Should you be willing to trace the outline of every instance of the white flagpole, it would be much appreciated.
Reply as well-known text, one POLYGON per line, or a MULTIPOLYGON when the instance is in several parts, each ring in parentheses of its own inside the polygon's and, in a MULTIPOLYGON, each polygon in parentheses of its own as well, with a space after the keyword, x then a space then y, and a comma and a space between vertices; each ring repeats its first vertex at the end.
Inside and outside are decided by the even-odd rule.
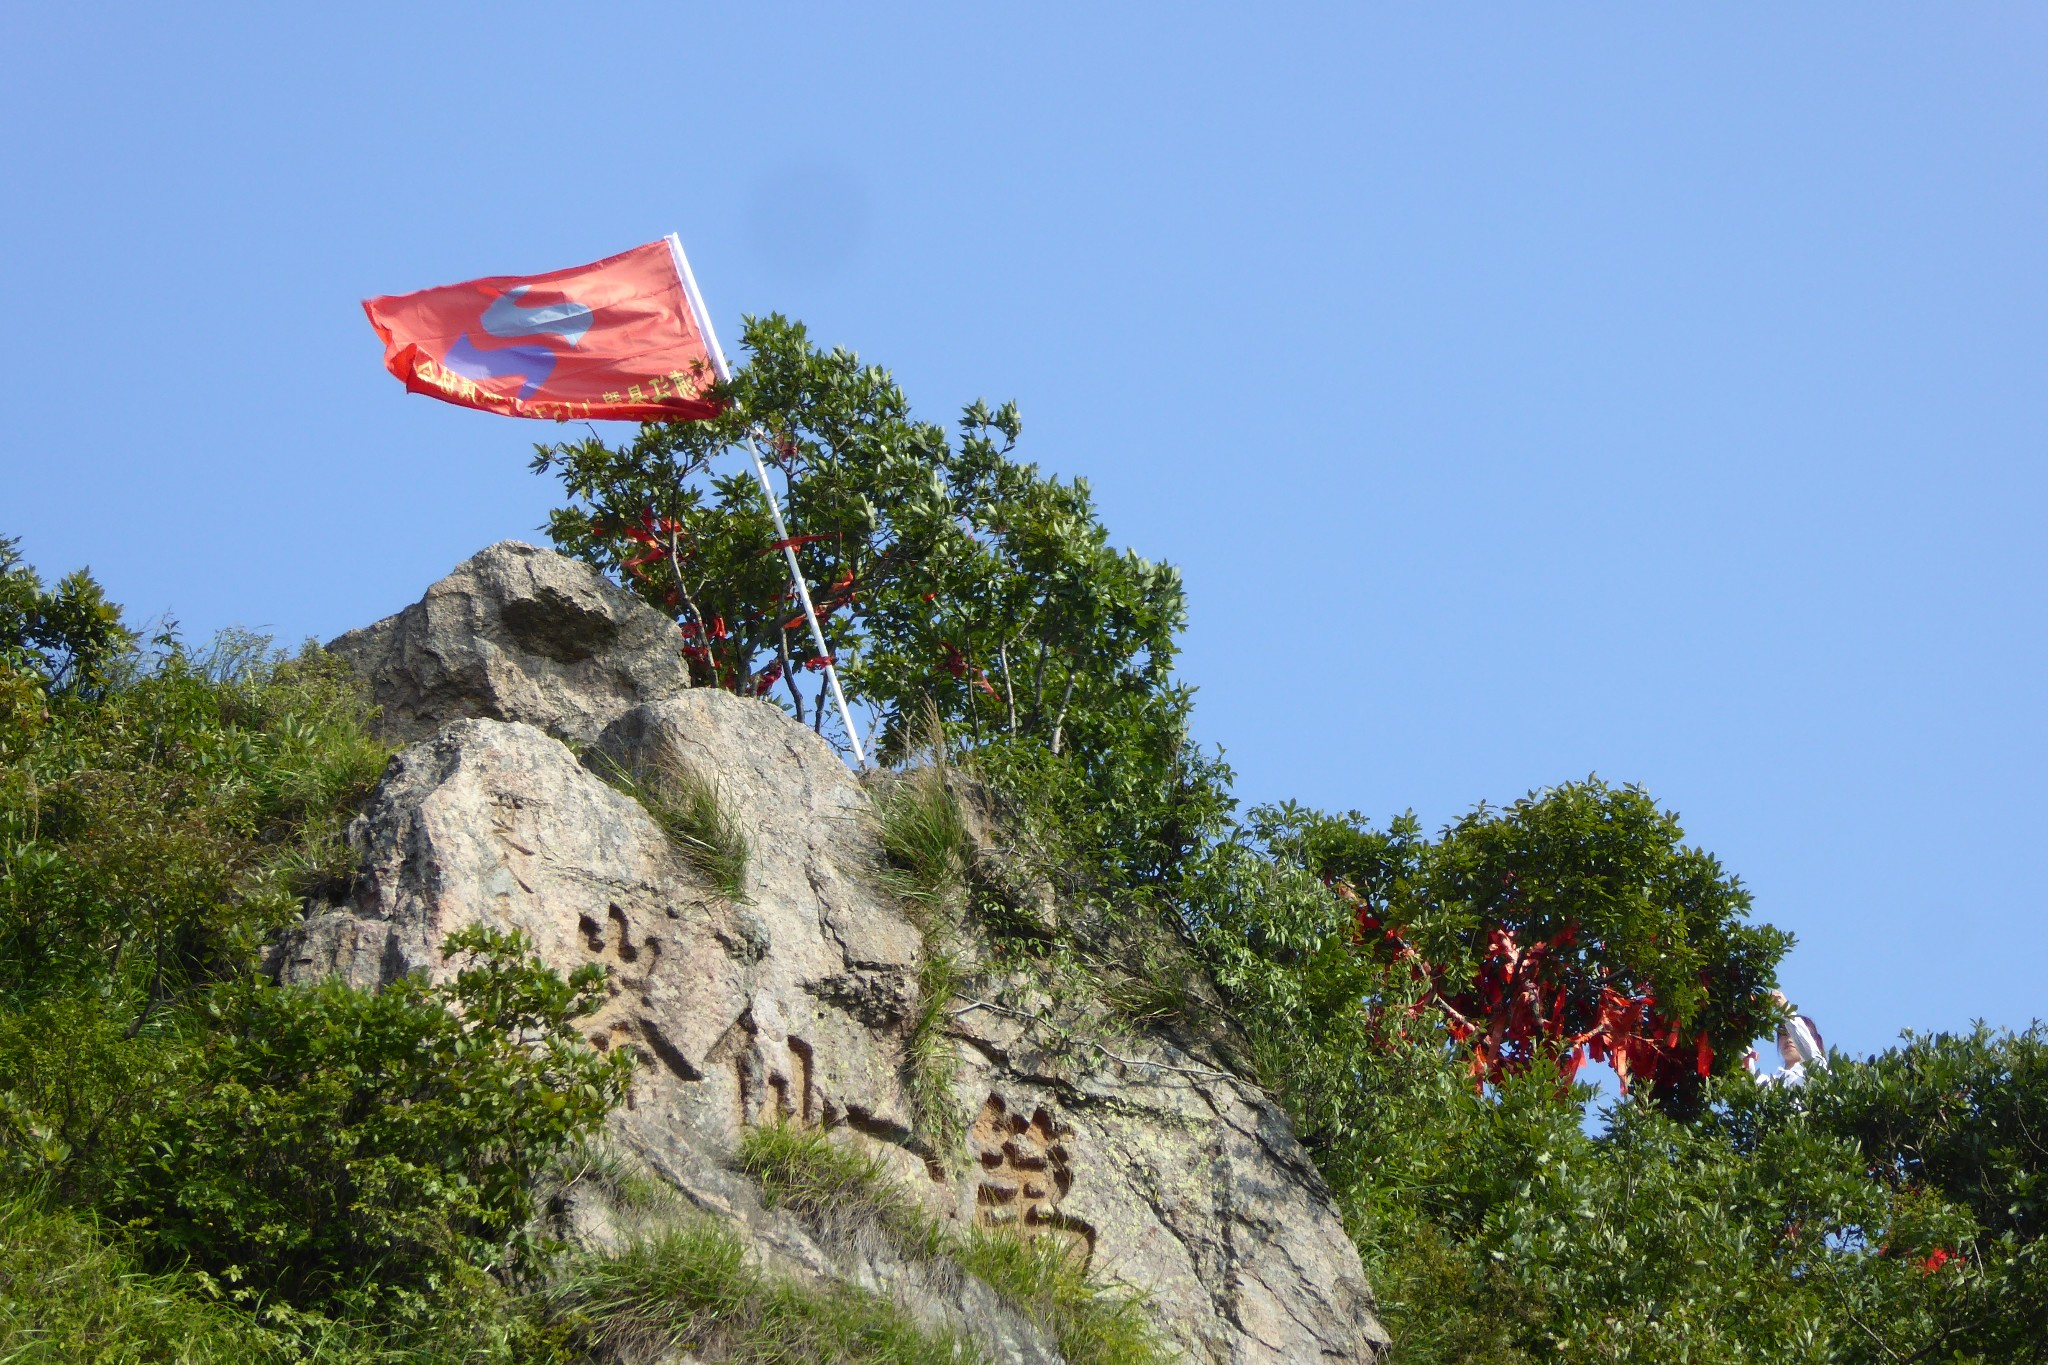
MULTIPOLYGON (((854 726, 823 632, 775 493, 752 431, 744 437, 758 478, 765 494, 794 588, 795 587, 858 766, 865 767, 866 760, 858 733, 854 726)), ((666 238, 695 319, 706 340, 719 382, 728 382, 731 372, 692 273, 678 233, 671 233, 666 238)))

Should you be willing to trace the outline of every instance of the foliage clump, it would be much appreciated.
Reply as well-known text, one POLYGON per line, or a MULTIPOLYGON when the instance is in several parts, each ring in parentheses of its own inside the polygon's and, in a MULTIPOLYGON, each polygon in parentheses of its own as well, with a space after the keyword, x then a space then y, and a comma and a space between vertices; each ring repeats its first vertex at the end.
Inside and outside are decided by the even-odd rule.
POLYGON ((335 983, 289 990, 248 975, 225 981, 195 996, 179 1021, 187 1038, 137 1048, 100 1026, 90 1052, 37 1030, 45 1020, 30 1012, 0 1036, 0 1068, 17 1077, 9 1098, 44 1130, 36 1176, 136 1231, 136 1243, 153 1257, 313 1309, 361 1299, 372 1307, 411 1311, 471 1268, 497 1266, 515 1254, 533 1211, 529 1185, 553 1152, 598 1125, 624 1091, 625 1059, 592 1054, 571 1025, 601 998, 594 971, 566 981, 535 962, 519 937, 474 929, 450 936, 445 949, 467 963, 442 987, 404 980, 370 994, 335 983), (73 1069, 89 1057, 89 1077, 73 1069))
POLYGON ((41 1200, 15 1195, 0 1203, 0 1360, 28 1365, 59 1365, 86 1360, 114 1365, 153 1365, 161 1361, 184 1365, 239 1365, 288 1359, 271 1335, 244 1313, 205 1297, 187 1277, 151 1274, 97 1234, 90 1222, 70 1210, 51 1207, 41 1200))
POLYGON ((136 638, 88 570, 75 570, 50 590, 33 568, 22 562, 17 539, 0 535, 0 669, 7 688, 0 696, 10 726, 26 728, 42 718, 42 704, 48 696, 98 696, 114 681, 136 638))
POLYGON ((1404 1360, 1437 1363, 1600 1360, 2035 1361, 2047 1359, 2038 1224, 2005 1213, 2028 1209, 2048 1147, 2020 1136, 2048 1116, 2042 1031, 1915 1039, 1866 1062, 1837 1055, 1796 1089, 1759 1087, 1740 1062, 1747 1038, 1774 1025, 1773 966, 1788 941, 1778 930, 1745 924, 1748 896, 1640 793, 1589 781, 1534 795, 1502 811, 1482 808, 1428 840, 1408 818, 1383 829, 1290 806, 1259 810, 1189 878, 1189 924, 1247 1034, 1256 1070, 1290 1112, 1345 1212, 1404 1360), (1590 1125, 1577 1064, 1601 1042, 1633 1092, 1590 1125), (1534 958, 1502 950, 1548 943, 1564 950, 1534 958))

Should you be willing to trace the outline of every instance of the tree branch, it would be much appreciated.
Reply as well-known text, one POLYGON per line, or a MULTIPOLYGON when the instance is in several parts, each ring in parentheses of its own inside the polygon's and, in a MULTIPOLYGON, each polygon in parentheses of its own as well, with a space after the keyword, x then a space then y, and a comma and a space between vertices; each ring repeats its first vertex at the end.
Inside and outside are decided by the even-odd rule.
POLYGON ((1061 751, 1064 721, 1067 716, 1077 675, 1070 656, 1068 676, 1060 708, 1053 727, 1050 743, 1051 754, 1057 756, 1061 751))

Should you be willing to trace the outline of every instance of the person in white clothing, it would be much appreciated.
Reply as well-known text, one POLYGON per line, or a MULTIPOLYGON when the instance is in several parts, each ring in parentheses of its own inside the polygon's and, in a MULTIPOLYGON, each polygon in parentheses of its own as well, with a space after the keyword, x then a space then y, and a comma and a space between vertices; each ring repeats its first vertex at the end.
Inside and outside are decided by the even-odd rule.
MULTIPOLYGON (((1781 992, 1772 991, 1772 998, 1787 1012, 1777 1031, 1777 1047, 1785 1069, 1779 1073, 1758 1078, 1760 1084, 1796 1087, 1804 1084, 1809 1068, 1823 1070, 1827 1068, 1826 1052, 1819 1030, 1809 1017, 1797 1013, 1781 992)), ((1753 1049, 1747 1059, 1753 1071, 1755 1055, 1753 1049)))

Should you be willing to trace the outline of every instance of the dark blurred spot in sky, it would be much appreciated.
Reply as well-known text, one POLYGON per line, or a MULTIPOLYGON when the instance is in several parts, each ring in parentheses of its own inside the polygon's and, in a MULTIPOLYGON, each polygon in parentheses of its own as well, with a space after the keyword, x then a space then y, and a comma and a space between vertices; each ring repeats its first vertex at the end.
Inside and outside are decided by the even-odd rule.
POLYGON ((760 175, 749 187, 746 198, 748 242, 771 277, 785 279, 794 287, 805 288, 838 283, 861 261, 867 249, 870 223, 870 198, 867 188, 850 169, 824 160, 795 160, 760 175))

